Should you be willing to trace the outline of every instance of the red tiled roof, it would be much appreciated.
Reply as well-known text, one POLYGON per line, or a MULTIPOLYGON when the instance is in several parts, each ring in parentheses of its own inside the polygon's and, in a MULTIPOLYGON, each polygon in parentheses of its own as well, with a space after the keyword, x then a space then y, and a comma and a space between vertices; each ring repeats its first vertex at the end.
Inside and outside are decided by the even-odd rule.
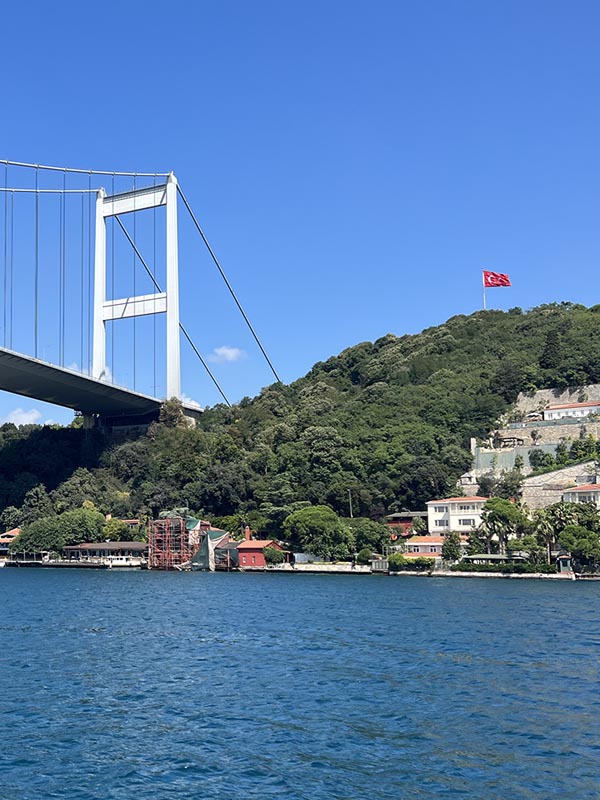
POLYGON ((595 483, 591 484, 582 485, 570 488, 564 490, 564 493, 571 492, 600 491, 600 484, 595 483))
POLYGON ((486 497, 473 496, 469 497, 456 497, 434 500, 428 501, 426 505, 434 504, 447 503, 468 502, 479 501, 486 501, 490 498, 486 497))
POLYGON ((400 554, 404 557, 408 559, 425 557, 426 558, 436 558, 441 557, 441 553, 421 552, 408 552, 400 554))
POLYGON ((434 545, 441 544, 445 541, 444 537, 440 536, 414 536, 404 541, 408 544, 430 544, 434 545))
MULTIPOLYGON (((424 544, 439 545, 445 542, 446 538, 442 536, 428 535, 430 536, 424 535, 426 536, 414 536, 405 540, 405 543, 410 545, 413 544, 424 544)), ((468 539, 468 535, 462 534, 460 536, 461 539, 466 541, 468 539)))
POLYGON ((588 402, 578 403, 562 404, 550 405, 545 408, 544 411, 551 410, 557 410, 573 408, 577 408, 592 407, 596 406, 600 407, 600 401, 596 402, 588 402))
POLYGON ((243 541, 238 544, 238 550, 243 549, 263 549, 269 546, 279 547, 279 545, 272 540, 250 540, 246 541, 243 541))

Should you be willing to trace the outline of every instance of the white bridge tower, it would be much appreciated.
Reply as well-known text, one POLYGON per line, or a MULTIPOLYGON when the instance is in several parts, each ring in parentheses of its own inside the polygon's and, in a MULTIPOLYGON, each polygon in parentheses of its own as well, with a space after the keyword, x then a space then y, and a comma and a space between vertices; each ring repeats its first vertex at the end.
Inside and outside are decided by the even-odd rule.
POLYGON ((96 204, 93 332, 92 377, 102 381, 106 373, 106 322, 156 313, 166 313, 167 399, 175 397, 181 400, 180 345, 177 211, 177 179, 171 172, 165 184, 108 196, 103 188, 98 191, 96 204), (110 300, 106 300, 107 265, 106 218, 166 205, 166 292, 110 300))

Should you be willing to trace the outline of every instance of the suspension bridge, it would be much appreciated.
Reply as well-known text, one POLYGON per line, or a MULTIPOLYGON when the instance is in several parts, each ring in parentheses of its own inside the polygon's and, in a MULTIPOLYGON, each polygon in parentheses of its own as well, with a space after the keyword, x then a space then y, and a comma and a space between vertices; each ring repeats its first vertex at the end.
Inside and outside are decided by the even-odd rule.
POLYGON ((179 398, 188 416, 198 415, 201 405, 186 398, 181 387, 181 344, 183 339, 225 403, 230 401, 180 317, 180 263, 179 214, 181 206, 200 245, 204 248, 276 381, 280 378, 211 246, 174 173, 115 172, 77 169, 1 160, 5 177, 0 189, 0 278, 3 290, 0 311, 0 390, 59 405, 83 414, 87 425, 140 424, 156 417, 164 399, 179 398), (131 356, 128 370, 124 370, 119 358, 126 350, 131 356))

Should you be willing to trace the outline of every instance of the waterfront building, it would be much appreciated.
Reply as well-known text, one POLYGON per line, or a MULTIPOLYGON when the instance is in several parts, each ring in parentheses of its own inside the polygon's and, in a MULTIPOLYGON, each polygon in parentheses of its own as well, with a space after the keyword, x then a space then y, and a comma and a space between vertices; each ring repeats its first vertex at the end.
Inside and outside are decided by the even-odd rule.
POLYGON ((577 489, 582 486, 597 483, 597 466, 594 460, 589 461, 562 468, 534 476, 526 477, 522 484, 522 502, 532 511, 550 506, 564 499, 564 493, 572 489, 577 489))
POLYGON ((588 416, 591 414, 596 414, 600 413, 600 402, 593 402, 571 403, 550 405, 543 409, 543 421, 570 418, 580 419, 588 416))
POLYGON ((482 520, 481 515, 485 503, 489 497, 470 496, 472 497, 457 497, 432 500, 426 503, 428 516, 428 529, 431 534, 443 534, 453 531, 467 533, 480 525, 482 520))
POLYGON ((5 559, 8 557, 10 545, 13 541, 21 532, 21 528, 17 527, 4 533, 0 535, 0 559, 5 559))
POLYGON ((67 560, 86 562, 100 562, 110 566, 137 567, 147 566, 148 546, 147 542, 131 541, 106 541, 94 543, 86 543, 63 547, 63 554, 67 560))
MULTIPOLYGON (((430 558, 442 558, 442 550, 445 538, 444 536, 430 535, 424 536, 413 536, 407 539, 401 546, 400 551, 405 558, 412 559, 425 557, 430 558)), ((460 535, 461 547, 463 554, 467 549, 468 539, 467 535, 460 535)))
POLYGON ((566 489, 561 497, 564 502, 579 503, 590 503, 594 504, 596 508, 600 509, 600 484, 596 483, 590 483, 566 489))
POLYGON ((265 549, 269 547, 279 550, 286 553, 286 561, 288 554, 278 543, 273 540, 254 540, 250 539, 242 541, 238 544, 239 566, 243 569, 251 569, 253 568, 262 569, 266 568, 265 549))
POLYGON ((399 537, 411 536, 414 532, 414 523, 415 519, 422 519, 426 524, 427 520, 427 512, 419 511, 402 511, 385 516, 386 523, 390 532, 390 537, 393 541, 399 537))

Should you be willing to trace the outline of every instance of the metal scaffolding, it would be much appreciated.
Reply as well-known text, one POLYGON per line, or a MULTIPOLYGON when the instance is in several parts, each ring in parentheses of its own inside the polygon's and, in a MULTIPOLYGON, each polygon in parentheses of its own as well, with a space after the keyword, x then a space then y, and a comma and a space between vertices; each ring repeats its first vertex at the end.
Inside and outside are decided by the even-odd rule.
POLYGON ((149 550, 148 561, 148 568, 165 570, 174 569, 180 569, 189 563, 198 548, 197 537, 191 537, 186 525, 186 520, 180 517, 155 520, 149 522, 148 539, 149 550))

